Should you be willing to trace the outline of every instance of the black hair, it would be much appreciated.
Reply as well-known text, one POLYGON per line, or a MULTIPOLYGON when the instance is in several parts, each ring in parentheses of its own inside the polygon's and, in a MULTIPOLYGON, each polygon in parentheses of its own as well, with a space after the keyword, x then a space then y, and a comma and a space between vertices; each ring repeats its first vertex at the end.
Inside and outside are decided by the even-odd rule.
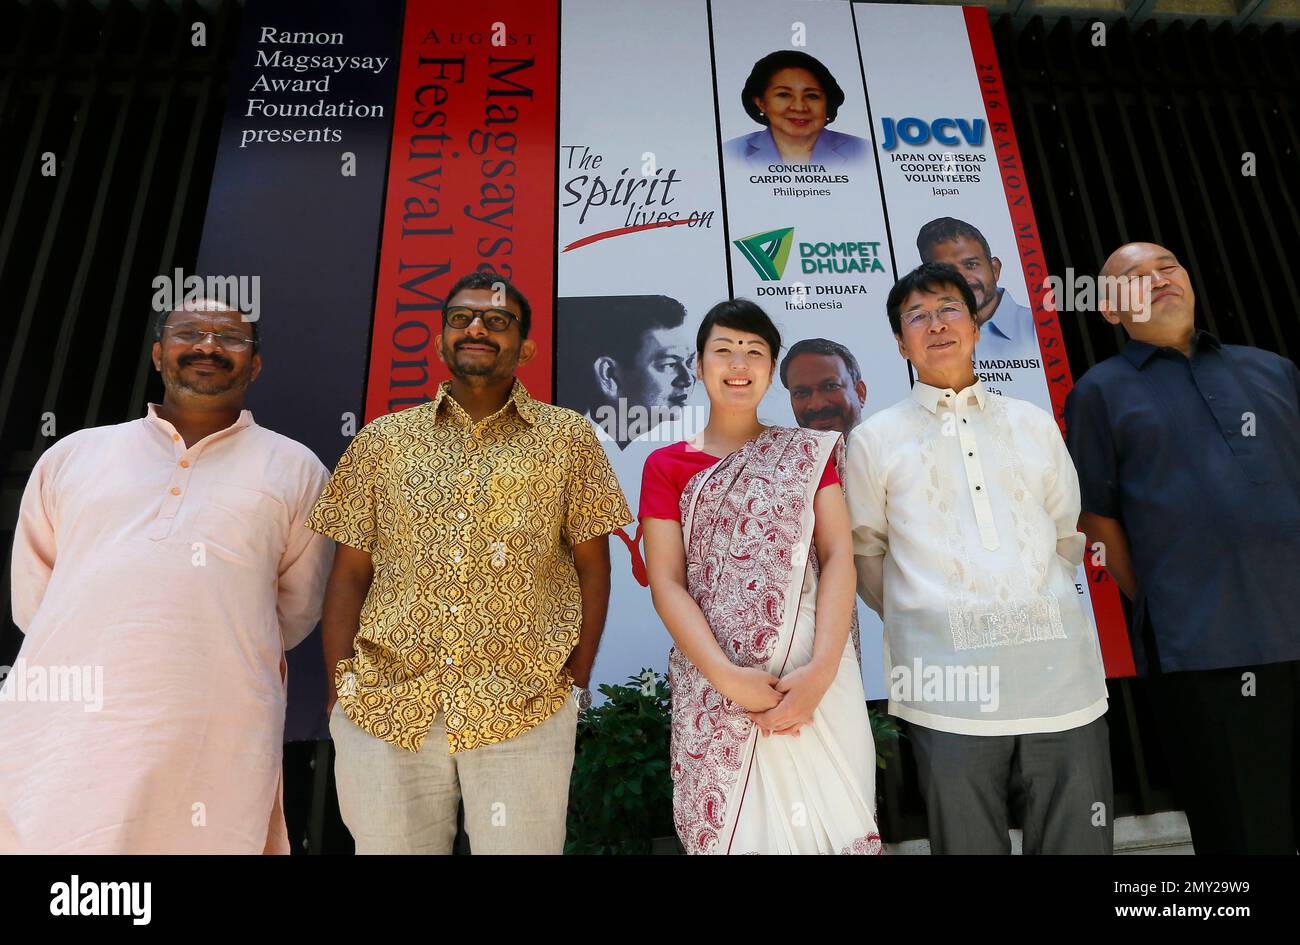
POLYGON ((762 98, 773 76, 782 69, 791 68, 805 69, 816 77, 826 97, 827 124, 832 123, 845 99, 844 92, 828 69, 815 57, 797 50, 779 50, 771 53, 756 62, 741 92, 742 104, 747 114, 756 122, 767 127, 771 121, 755 106, 754 98, 762 98))
POLYGON ((444 317, 449 304, 463 290, 488 290, 497 291, 498 286, 504 291, 507 298, 515 303, 521 312, 519 319, 521 338, 527 338, 531 325, 531 306, 521 291, 512 284, 505 276, 490 270, 475 270, 460 277, 452 286, 446 295, 443 307, 444 317))
POLYGON ((923 263, 899 279, 889 292, 886 303, 888 317, 893 332, 897 337, 902 335, 901 316, 901 306, 914 291, 933 292, 941 288, 957 289, 973 320, 977 309, 973 292, 959 271, 947 263, 923 263))
POLYGON ((852 383, 856 385, 862 378, 858 362, 852 353, 843 344, 822 338, 813 338, 799 341, 794 344, 781 362, 779 374, 782 384, 788 389, 787 376, 790 363, 799 355, 806 354, 837 356, 843 361, 849 373, 852 383))
POLYGON ((703 357, 705 344, 713 327, 726 327, 757 335, 768 344, 774 364, 781 349, 781 337, 778 329, 763 309, 752 301, 741 298, 722 301, 713 306, 703 318, 697 336, 697 356, 703 357))
POLYGON ((242 323, 248 325, 250 329, 253 347, 255 352, 260 351, 260 338, 259 319, 248 319, 243 317, 243 313, 236 309, 214 310, 210 312, 196 309, 181 308, 169 309, 158 313, 155 319, 154 330, 155 340, 161 342, 163 331, 171 314, 177 311, 184 311, 190 314, 240 314, 242 323))
POLYGON ((978 242, 989 262, 993 258, 989 244, 979 229, 964 221, 949 217, 939 217, 925 224, 918 233, 917 240, 918 253, 923 261, 928 261, 928 251, 940 243, 954 241, 958 239, 969 239, 978 242))
POLYGON ((557 402, 581 411, 604 400, 593 369, 594 361, 600 357, 610 357, 625 367, 632 366, 646 334, 656 330, 677 328, 684 324, 686 312, 680 301, 663 295, 627 295, 623 296, 569 297, 557 299, 557 327, 568 347, 584 352, 581 369, 560 372, 556 378, 557 402))

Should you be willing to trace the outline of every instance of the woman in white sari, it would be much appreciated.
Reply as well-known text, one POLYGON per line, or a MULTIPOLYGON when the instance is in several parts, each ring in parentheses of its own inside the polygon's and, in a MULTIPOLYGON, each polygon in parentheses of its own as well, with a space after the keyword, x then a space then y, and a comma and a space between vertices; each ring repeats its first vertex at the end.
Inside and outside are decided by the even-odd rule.
POLYGON ((743 299, 720 303, 705 316, 697 340, 697 373, 710 396, 710 420, 698 437, 658 450, 646 460, 640 507, 650 585, 656 609, 676 644, 670 653, 674 814, 679 837, 689 853, 880 853, 874 794, 875 753, 860 675, 855 617, 855 575, 848 514, 839 478, 845 446, 839 433, 763 425, 756 416, 759 403, 770 385, 780 347, 780 334, 761 308, 743 299))

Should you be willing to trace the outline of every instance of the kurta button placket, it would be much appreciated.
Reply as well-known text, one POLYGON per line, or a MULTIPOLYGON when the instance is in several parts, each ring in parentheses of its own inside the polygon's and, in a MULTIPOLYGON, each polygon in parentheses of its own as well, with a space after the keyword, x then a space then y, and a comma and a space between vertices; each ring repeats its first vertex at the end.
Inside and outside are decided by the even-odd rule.
POLYGON ((188 451, 181 435, 165 421, 151 415, 151 421, 163 427, 169 437, 174 465, 159 510, 148 531, 148 537, 154 541, 164 540, 171 534, 178 509, 182 501, 182 496, 188 483, 188 475, 186 455, 188 451))

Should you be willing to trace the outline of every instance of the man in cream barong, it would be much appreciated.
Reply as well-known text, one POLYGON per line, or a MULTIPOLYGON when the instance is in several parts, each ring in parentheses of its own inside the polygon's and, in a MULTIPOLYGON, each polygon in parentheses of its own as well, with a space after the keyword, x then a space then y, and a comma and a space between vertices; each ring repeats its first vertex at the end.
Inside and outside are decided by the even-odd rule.
POLYGON ((908 398, 867 418, 848 438, 846 483, 860 596, 883 617, 890 713, 905 720, 926 802, 932 853, 1010 853, 1009 808, 1018 791, 1022 799, 1025 853, 1111 853, 1113 833, 1112 789, 1106 722, 1107 694, 1098 641, 1074 586, 1085 543, 1077 528, 1081 500, 1076 472, 1053 417, 1034 405, 987 391, 974 373, 973 358, 980 333, 974 293, 957 269, 929 262, 898 280, 885 303, 901 356, 910 361, 918 379, 908 398))
POLYGON ((78 431, 56 442, 37 462, 22 499, 12 555, 13 618, 25 635, 16 665, 0 694, 0 853, 289 853, 280 782, 286 696, 284 651, 299 643, 316 624, 333 545, 303 525, 327 478, 327 470, 305 446, 257 425, 243 405, 246 389, 262 369, 256 325, 220 303, 197 301, 160 316, 152 357, 167 392, 140 420, 78 431))

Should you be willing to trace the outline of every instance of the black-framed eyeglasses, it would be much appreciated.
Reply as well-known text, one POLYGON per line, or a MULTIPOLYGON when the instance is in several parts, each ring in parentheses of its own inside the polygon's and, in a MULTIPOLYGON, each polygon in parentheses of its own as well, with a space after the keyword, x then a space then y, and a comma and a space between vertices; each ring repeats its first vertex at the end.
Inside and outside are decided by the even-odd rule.
POLYGON ((510 325, 519 319, 515 314, 504 309, 492 308, 481 309, 463 306, 448 307, 444 312, 444 323, 457 330, 467 328, 476 317, 480 318, 487 329, 493 332, 503 332, 509 329, 510 325))

